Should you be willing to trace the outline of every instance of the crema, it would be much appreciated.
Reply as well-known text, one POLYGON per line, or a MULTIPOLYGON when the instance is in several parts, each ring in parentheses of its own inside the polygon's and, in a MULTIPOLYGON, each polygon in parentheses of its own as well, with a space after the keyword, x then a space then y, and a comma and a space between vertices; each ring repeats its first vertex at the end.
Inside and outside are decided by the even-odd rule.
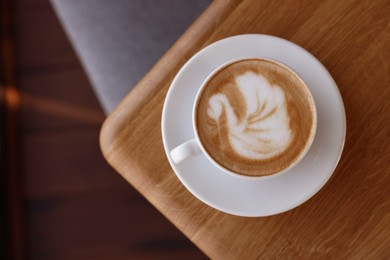
POLYGON ((239 174, 251 176, 261 176, 274 174, 287 168, 301 158, 314 138, 316 123, 316 117, 314 101, 308 88, 301 78, 293 71, 279 62, 266 59, 257 58, 243 60, 232 63, 218 70, 207 80, 196 105, 195 123, 201 143, 213 160, 225 168, 239 174))

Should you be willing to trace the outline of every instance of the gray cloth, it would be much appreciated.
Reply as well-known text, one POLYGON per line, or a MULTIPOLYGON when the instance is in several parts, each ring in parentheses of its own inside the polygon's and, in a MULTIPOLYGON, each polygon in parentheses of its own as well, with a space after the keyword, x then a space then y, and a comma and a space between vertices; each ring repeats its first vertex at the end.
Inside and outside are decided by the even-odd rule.
POLYGON ((110 112, 163 54, 191 24, 211 2, 211 0, 115 0, 111 1, 103 0, 50 0, 87 74, 101 104, 106 113, 110 112))

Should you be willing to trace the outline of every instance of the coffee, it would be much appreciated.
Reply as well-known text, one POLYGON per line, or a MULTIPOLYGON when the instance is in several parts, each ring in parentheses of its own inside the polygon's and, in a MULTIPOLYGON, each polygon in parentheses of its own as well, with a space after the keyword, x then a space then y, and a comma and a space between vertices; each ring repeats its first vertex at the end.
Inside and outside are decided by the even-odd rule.
POLYGON ((234 62, 220 69, 207 80, 195 106, 195 125, 201 144, 214 161, 228 170, 242 175, 253 176, 259 176, 270 175, 282 171, 299 160, 304 154, 313 140, 316 126, 316 114, 313 99, 306 85, 294 71, 279 63, 271 60, 256 58, 234 62))

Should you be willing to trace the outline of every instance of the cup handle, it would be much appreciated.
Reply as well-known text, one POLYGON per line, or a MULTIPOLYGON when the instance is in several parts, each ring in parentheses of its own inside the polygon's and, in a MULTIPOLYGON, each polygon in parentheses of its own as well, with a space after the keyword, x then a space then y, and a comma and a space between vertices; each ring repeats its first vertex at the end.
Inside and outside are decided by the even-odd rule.
POLYGON ((202 152, 196 139, 195 138, 193 139, 188 141, 180 145, 173 149, 170 153, 171 159, 172 157, 173 162, 177 164, 185 160, 198 155, 202 152))

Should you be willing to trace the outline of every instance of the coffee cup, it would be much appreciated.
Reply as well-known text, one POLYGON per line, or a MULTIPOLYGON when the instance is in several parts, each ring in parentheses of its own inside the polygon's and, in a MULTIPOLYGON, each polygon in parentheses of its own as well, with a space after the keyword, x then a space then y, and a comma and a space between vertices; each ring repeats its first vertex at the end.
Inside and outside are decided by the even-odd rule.
POLYGON ((192 120, 195 137, 173 149, 170 153, 172 161, 177 164, 203 153, 215 167, 226 173, 237 177, 250 178, 276 176, 286 172, 297 164, 305 155, 313 142, 317 125, 317 116, 314 100, 307 85, 295 71, 278 61, 267 58, 242 58, 225 63, 212 72, 204 81, 197 94, 193 105, 192 120))

